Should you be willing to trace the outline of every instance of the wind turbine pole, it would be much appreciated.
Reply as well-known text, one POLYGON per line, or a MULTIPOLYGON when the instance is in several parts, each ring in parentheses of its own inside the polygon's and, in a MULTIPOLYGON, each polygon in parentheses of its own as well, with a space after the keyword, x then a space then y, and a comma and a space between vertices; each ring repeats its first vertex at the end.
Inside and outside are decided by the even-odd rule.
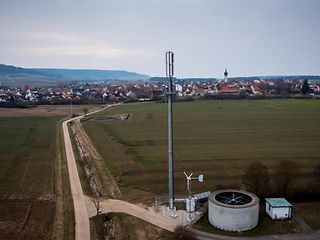
POLYGON ((166 75, 169 79, 168 90, 167 89, 168 103, 168 160, 169 188, 169 208, 170 210, 174 210, 174 167, 173 160, 174 162, 173 155, 173 137, 172 116, 172 97, 174 93, 173 94, 172 81, 172 77, 174 73, 174 66, 173 68, 174 60, 174 53, 170 51, 169 51, 167 52, 166 53, 166 75))

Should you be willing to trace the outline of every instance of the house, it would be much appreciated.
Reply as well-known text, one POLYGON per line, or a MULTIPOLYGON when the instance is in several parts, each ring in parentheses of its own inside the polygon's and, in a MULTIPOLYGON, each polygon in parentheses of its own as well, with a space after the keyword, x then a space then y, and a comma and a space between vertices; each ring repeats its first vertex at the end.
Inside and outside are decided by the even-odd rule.
POLYGON ((217 92, 219 93, 230 94, 239 94, 240 90, 239 86, 236 84, 228 84, 223 82, 219 82, 216 87, 217 88, 217 92))
POLYGON ((149 91, 137 90, 133 92, 135 96, 138 100, 139 101, 150 101, 152 96, 152 92, 149 91))
POLYGON ((287 219, 292 217, 292 205, 284 198, 266 198, 266 211, 270 218, 275 220, 280 219, 287 219))
POLYGON ((254 95, 255 94, 261 94, 259 84, 255 82, 253 84, 252 82, 251 89, 254 95))
POLYGON ((204 96, 206 92, 204 88, 195 87, 192 92, 192 95, 195 96, 204 96))

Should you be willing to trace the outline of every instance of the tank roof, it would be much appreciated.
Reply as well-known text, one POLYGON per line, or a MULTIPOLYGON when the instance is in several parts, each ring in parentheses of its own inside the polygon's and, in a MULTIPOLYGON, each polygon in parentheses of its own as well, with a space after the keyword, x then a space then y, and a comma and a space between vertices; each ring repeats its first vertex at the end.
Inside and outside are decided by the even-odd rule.
POLYGON ((218 190, 212 193, 209 197, 209 201, 217 205, 230 208, 245 208, 250 207, 259 203, 259 199, 255 194, 240 190, 232 189, 225 189, 221 190, 218 190))

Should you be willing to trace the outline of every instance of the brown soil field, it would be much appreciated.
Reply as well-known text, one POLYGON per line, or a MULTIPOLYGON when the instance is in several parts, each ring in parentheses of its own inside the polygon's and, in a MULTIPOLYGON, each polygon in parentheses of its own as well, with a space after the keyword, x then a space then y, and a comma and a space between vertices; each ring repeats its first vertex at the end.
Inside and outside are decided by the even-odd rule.
POLYGON ((62 116, 47 117, 41 116, 30 116, 26 117, 0 117, 0 219, 0 239, 73 239, 73 227, 74 229, 72 199, 70 199, 70 194, 67 171, 63 152, 63 147, 60 132, 60 128, 62 116))
MULTIPOLYGON (((31 107, 27 109, 7 108, 0 108, 0 217, 0 239, 73 239, 74 235, 74 221, 72 199, 70 193, 68 177, 63 140, 61 133, 61 122, 64 117, 68 118, 70 106, 66 105, 60 106, 53 105, 51 106, 43 106, 31 107)), ((89 111, 99 109, 102 105, 78 105, 73 107, 73 113, 77 115, 83 114, 83 108, 88 108, 89 111)))
POLYGON ((1 217, 0 224, 0 239, 51 239, 52 227, 52 220, 54 213, 54 201, 47 199, 43 200, 39 199, 35 200, 29 199, 12 199, 8 200, 0 199, 0 213, 1 217))
MULTIPOLYGON (((30 107, 25 109, 19 108, 0 108, 0 117, 33 117, 40 116, 47 117, 61 115, 69 115, 70 113, 70 105, 39 105, 41 106, 30 107)), ((72 109, 73 114, 79 115, 83 114, 83 109, 86 108, 90 111, 93 111, 98 109, 102 107, 104 105, 74 105, 73 104, 72 109)))
POLYGON ((31 108, 24 109, 16 108, 0 108, 0 117, 22 117, 47 116, 53 116, 58 115, 57 113, 53 112, 51 112, 42 107, 33 107, 31 108))

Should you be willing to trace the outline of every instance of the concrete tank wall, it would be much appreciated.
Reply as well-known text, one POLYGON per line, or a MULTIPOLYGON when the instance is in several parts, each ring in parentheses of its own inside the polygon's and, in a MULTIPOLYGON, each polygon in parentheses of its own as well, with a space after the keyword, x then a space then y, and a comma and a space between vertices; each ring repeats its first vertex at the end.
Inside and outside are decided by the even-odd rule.
POLYGON ((222 203, 218 202, 214 197, 215 195, 224 191, 238 192, 238 190, 220 190, 212 193, 209 198, 208 214, 209 222, 214 226, 223 230, 232 231, 243 231, 248 230, 254 228, 258 224, 259 216, 259 199, 253 194, 242 191, 240 193, 245 193, 252 197, 252 201, 250 203, 243 205, 229 205, 222 203))

